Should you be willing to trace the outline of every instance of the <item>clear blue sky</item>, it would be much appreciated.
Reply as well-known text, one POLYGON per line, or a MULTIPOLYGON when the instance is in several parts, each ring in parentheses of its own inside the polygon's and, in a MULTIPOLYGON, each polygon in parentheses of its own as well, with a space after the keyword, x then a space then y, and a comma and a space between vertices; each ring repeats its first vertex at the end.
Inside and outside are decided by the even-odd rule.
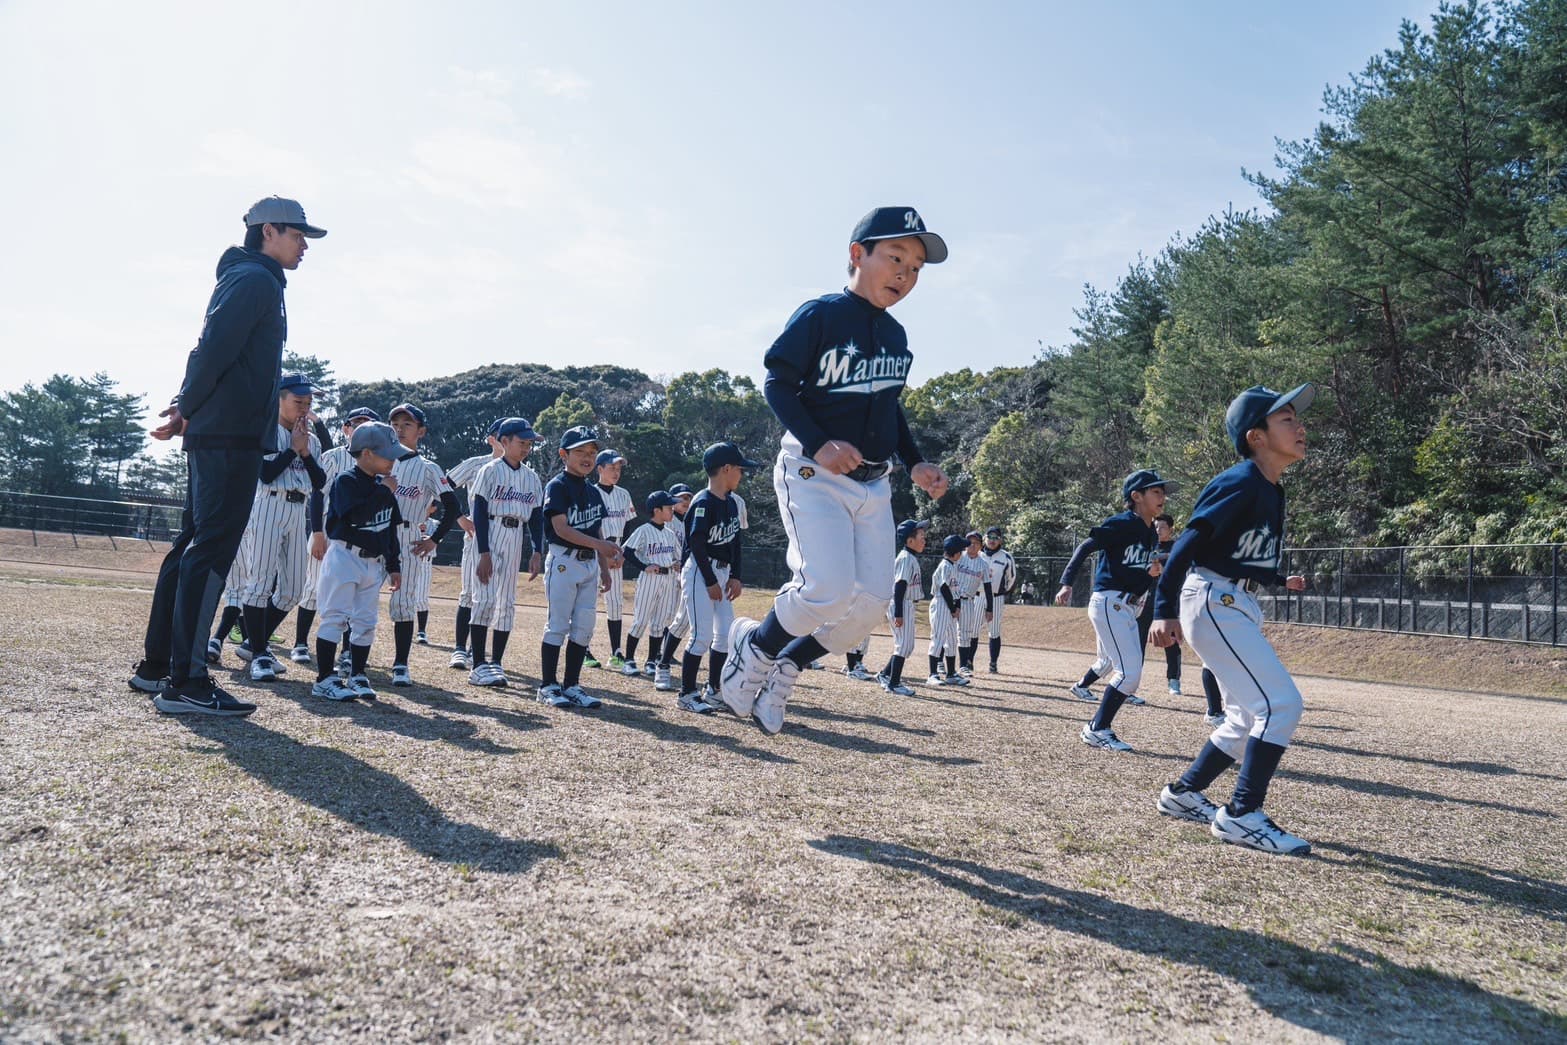
POLYGON ((1 387, 101 370, 158 404, 177 389, 223 247, 242 238, 241 214, 258 196, 293 195, 331 235, 315 243, 289 285, 290 348, 330 359, 340 379, 424 378, 492 362, 617 363, 660 375, 716 366, 760 377, 762 351, 799 301, 842 285, 848 230, 872 204, 914 204, 953 251, 895 311, 910 331, 917 382, 950 369, 1027 363, 1043 343, 1067 344, 1084 282, 1109 287, 1130 263, 1227 208, 1259 205, 1240 168, 1271 170, 1275 137, 1304 138, 1317 123, 1322 93, 1394 43, 1401 18, 1427 23, 1434 1, 1330 0, 1308 5, 1244 2, 819 4, 278 2, 256 5, 4 1, 0 9, 0 197, 9 203, 7 247, 0 255, 1 387))

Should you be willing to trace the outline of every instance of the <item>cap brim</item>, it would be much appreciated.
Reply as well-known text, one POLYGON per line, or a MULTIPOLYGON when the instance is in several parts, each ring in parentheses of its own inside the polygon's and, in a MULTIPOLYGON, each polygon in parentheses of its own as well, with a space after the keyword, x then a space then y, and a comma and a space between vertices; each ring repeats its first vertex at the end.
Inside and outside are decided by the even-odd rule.
POLYGON ((948 249, 943 238, 935 233, 925 232, 918 233, 902 233, 894 235, 876 236, 867 237, 858 242, 880 242, 888 240, 907 238, 918 238, 926 248, 925 264, 939 264, 948 259, 948 249))
POLYGON ((412 459, 419 456, 417 450, 410 450, 405 447, 401 447, 404 452, 400 455, 394 458, 394 460, 402 461, 412 459))
POLYGON ((1177 481, 1165 479, 1159 481, 1145 484, 1136 488, 1133 492, 1140 492, 1156 488, 1163 488, 1168 492, 1178 487, 1177 481))
POLYGON ((1315 384, 1310 382, 1306 382, 1283 394, 1271 404, 1265 416, 1271 415, 1287 406, 1293 405, 1297 415, 1304 413, 1314 401, 1317 391, 1315 384))
POLYGON ((755 470, 762 467, 761 463, 748 459, 742 459, 739 466, 744 470, 755 470))
POLYGON ((327 234, 327 230, 307 224, 303 224, 298 226, 305 237, 315 239, 324 238, 327 234))
POLYGON ((586 445, 599 445, 598 440, 594 439, 589 439, 569 444, 562 445, 560 449, 567 450, 573 450, 586 445))

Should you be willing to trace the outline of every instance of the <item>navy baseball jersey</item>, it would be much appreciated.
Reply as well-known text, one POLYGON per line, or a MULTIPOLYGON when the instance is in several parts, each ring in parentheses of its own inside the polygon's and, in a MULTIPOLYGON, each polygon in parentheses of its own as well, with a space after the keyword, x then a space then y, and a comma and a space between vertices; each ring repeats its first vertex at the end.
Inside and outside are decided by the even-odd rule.
POLYGON ((587 536, 599 539, 606 514, 605 506, 596 484, 587 482, 585 478, 562 472, 550 480, 545 488, 543 514, 546 521, 545 536, 550 543, 575 551, 579 546, 570 544, 559 537, 548 519, 557 515, 565 515, 569 527, 587 536))
POLYGON ((710 564, 715 561, 730 566, 731 577, 738 578, 741 563, 740 544, 740 510, 733 498, 723 498, 704 488, 694 499, 685 518, 686 554, 695 558, 704 584, 711 586, 718 582, 710 564))
POLYGON ((1251 460, 1243 461, 1219 474, 1203 488, 1187 526, 1203 529, 1205 538, 1199 545, 1193 564, 1229 578, 1251 580, 1273 585, 1284 584, 1279 565, 1285 517, 1285 495, 1282 488, 1267 479, 1251 460))
POLYGON ((822 296, 799 307, 763 359, 768 371, 764 389, 769 405, 810 457, 829 440, 843 440, 855 446, 867 461, 886 461, 896 452, 909 468, 923 460, 914 442, 899 400, 912 364, 905 330, 890 314, 849 291, 822 296))
POLYGON ((394 494, 379 480, 356 466, 339 475, 333 482, 327 500, 325 532, 329 539, 343 541, 351 547, 369 552, 371 556, 384 558, 388 572, 400 572, 399 549, 396 531, 401 521, 394 494))
POLYGON ((1090 531, 1088 540, 1079 545, 1061 578, 1062 585, 1070 585, 1079 567, 1090 551, 1096 550, 1100 552, 1094 575, 1094 591, 1121 591, 1137 597, 1148 591, 1155 579, 1149 575, 1148 569, 1154 560, 1157 547, 1157 533, 1152 526, 1143 522, 1134 512, 1128 511, 1111 517, 1090 531))

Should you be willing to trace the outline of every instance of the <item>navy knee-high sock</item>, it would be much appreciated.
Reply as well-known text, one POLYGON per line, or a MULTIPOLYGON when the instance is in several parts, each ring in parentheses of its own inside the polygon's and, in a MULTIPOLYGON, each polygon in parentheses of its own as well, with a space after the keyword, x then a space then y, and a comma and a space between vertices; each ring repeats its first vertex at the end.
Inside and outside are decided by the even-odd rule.
POLYGON ((562 647, 544 641, 541 645, 541 685, 558 684, 558 671, 562 647))
POLYGON ((783 628, 779 622, 775 611, 770 611, 753 635, 752 642, 758 651, 775 660, 797 638, 783 628))
POLYGON ((1001 639, 998 637, 989 638, 989 649, 990 661, 992 665, 997 665, 999 656, 1001 648, 1001 639))
POLYGON ((1186 791, 1202 791, 1212 784, 1224 771, 1234 764, 1234 759, 1208 741, 1191 764, 1176 783, 1170 785, 1172 790, 1178 793, 1186 791))
POLYGON ((304 646, 308 644, 310 630, 317 612, 300 606, 296 612, 296 646, 304 646))
POLYGON ((703 658, 698 654, 687 653, 682 656, 681 675, 681 695, 697 692, 697 680, 703 658))
POLYGON ((1204 667, 1202 674, 1202 683, 1207 703, 1207 715, 1224 715, 1224 710, 1222 696, 1216 677, 1210 669, 1204 667))
POLYGON ((323 639, 318 636, 316 642, 316 657, 318 669, 318 682, 324 680, 334 673, 334 665, 337 649, 337 643, 323 639))
POLYGON ((611 654, 620 654, 622 650, 622 619, 607 620, 607 628, 611 645, 611 654))
POLYGON ((226 641, 230 632, 242 618, 242 607, 230 605, 224 608, 217 627, 212 635, 216 638, 226 641))
POLYGON ((407 666, 414 633, 414 621, 394 621, 394 665, 407 666))
POLYGON ((625 651, 625 657, 629 660, 634 660, 640 639, 634 634, 628 636, 625 651))
POLYGON ((581 672, 588 650, 586 646, 568 640, 565 647, 564 662, 563 686, 567 688, 578 685, 580 681, 581 672))
POLYGON ((804 670, 813 662, 829 652, 813 636, 807 635, 792 640, 782 651, 782 656, 787 657, 804 670))
POLYGON ((1084 674, 1078 685, 1081 688, 1090 688, 1100 677, 1099 673, 1090 668, 1084 674))
POLYGON ((245 625, 245 645, 253 654, 259 654, 266 649, 270 631, 267 627, 267 607, 260 606, 244 605, 242 615, 245 625))
POLYGON ((901 684, 901 676, 905 661, 904 657, 898 655, 894 655, 891 660, 888 671, 886 673, 892 686, 896 686, 901 684))
POLYGON ((454 639, 455 649, 466 649, 467 645, 471 620, 471 607, 459 607, 456 613, 456 621, 454 639))
POLYGON ((469 633, 470 646, 473 662, 476 668, 481 664, 486 663, 486 647, 488 630, 486 626, 471 625, 469 633))
POLYGON ((427 631, 427 627, 429 614, 429 610, 416 611, 417 630, 422 633, 427 631))
POLYGON ((491 634, 491 643, 492 647, 491 660, 495 665, 500 665, 509 639, 510 631, 494 630, 491 634))
POLYGON ((1270 783, 1286 750, 1285 746, 1263 741, 1256 737, 1249 737, 1234 793, 1229 804, 1229 810, 1232 816, 1241 816, 1261 808, 1265 801, 1270 783))
POLYGON ((719 691, 722 672, 727 658, 727 652, 709 651, 709 672, 708 681, 715 691, 719 691))
POLYGON ((1097 711, 1089 727, 1095 731, 1110 728, 1116 714, 1124 703, 1127 696, 1114 687, 1107 685, 1097 711))

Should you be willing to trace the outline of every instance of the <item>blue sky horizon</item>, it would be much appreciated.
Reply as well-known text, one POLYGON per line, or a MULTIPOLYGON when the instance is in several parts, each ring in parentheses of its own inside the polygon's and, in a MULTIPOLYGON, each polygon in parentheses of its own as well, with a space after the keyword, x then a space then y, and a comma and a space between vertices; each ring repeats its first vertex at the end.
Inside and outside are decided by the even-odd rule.
POLYGON ((1275 140, 1308 137, 1320 118, 1321 97, 1395 42, 1402 18, 1427 27, 1436 3, 1332 0, 1308 8, 1226 3, 910 5, 892 18, 865 8, 804 2, 781 11, 712 3, 567 5, 460 3, 435 11, 414 3, 273 3, 266 21, 280 42, 257 30, 253 9, 183 3, 61 5, 15 0, 0 6, 0 138, 14 247, 0 255, 0 329, 6 333, 6 392, 55 374, 105 372, 155 408, 177 389, 222 249, 242 238, 241 214, 260 195, 293 195, 330 235, 315 243, 289 284, 290 349, 328 359, 340 380, 422 379, 498 362, 631 365, 658 378, 714 366, 760 378, 762 353, 799 302, 842 286, 849 228, 871 205, 915 205, 952 251, 893 312, 909 330, 916 384, 950 370, 1026 364, 1045 346, 1067 345, 1085 283, 1108 289, 1132 264, 1225 210, 1262 206, 1240 169, 1272 171, 1275 140))

